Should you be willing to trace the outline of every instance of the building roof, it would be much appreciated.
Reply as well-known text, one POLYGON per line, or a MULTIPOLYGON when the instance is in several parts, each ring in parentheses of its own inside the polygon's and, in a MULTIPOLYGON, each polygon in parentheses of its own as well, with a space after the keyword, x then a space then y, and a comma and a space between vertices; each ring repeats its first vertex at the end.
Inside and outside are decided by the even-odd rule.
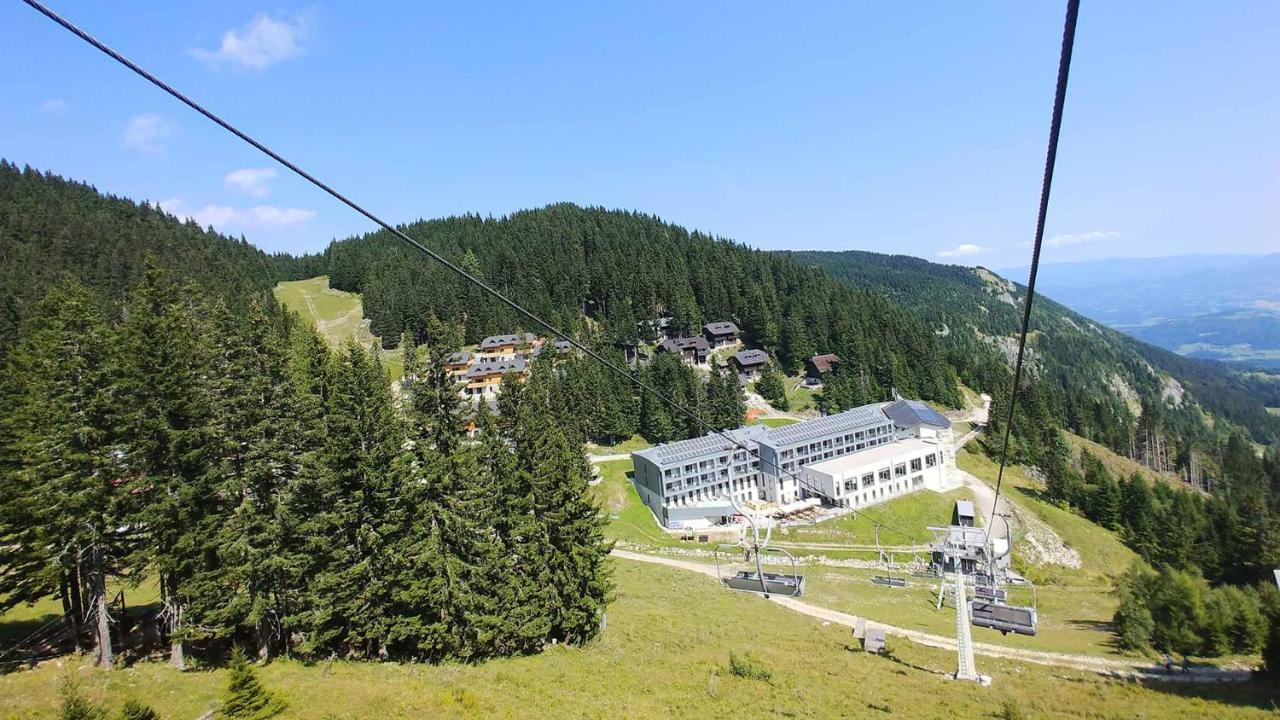
POLYGON ((688 349, 707 351, 711 348, 705 337, 699 336, 692 337, 672 338, 665 340, 659 345, 659 349, 667 352, 678 353, 688 349))
POLYGON ((894 421, 899 428, 910 428, 923 424, 941 428, 950 428, 952 423, 935 410, 923 402, 912 400, 901 399, 887 405, 884 409, 884 414, 894 421))
POLYGON ((886 419, 882 409, 885 403, 877 403, 856 408, 836 414, 781 427, 770 429, 768 437, 770 444, 780 446, 804 443, 870 426, 884 423, 886 419))
POLYGON ((525 371, 527 364, 524 358, 518 357, 510 360, 490 361, 481 362, 471 366, 467 371, 466 376, 469 380, 496 374, 503 374, 525 371))
POLYGON ((725 321, 709 322, 703 328, 706 333, 715 335, 732 334, 736 334, 740 331, 734 322, 725 321))
POLYGON ((739 366, 744 367, 762 365, 768 361, 769 357, 766 351, 756 349, 745 350, 734 353, 731 357, 739 366))
POLYGON ((836 354, 822 354, 813 356, 809 361, 819 373, 826 373, 831 371, 835 365, 839 364, 841 360, 836 354))
POLYGON ((972 502, 967 500, 957 500, 955 509, 957 516, 962 517, 975 518, 975 511, 972 502))
POLYGON ((446 360, 446 364, 451 365, 460 365, 469 363, 472 357, 471 353, 466 351, 460 351, 451 354, 446 360))
MULTIPOLYGON (((718 433, 665 444, 643 450, 633 452, 633 454, 646 458, 659 465, 667 465, 726 451, 737 447, 718 433)), ((759 425, 752 425, 725 432, 733 439, 754 449, 756 445, 756 440, 762 437, 768 430, 767 426, 759 425)))
POLYGON ((860 470, 866 466, 883 463, 910 453, 938 447, 936 443, 916 438, 902 440, 857 451, 804 466, 805 470, 810 470, 837 477, 852 470, 860 470))
POLYGON ((534 333, 524 333, 523 335, 517 334, 498 335, 486 337, 481 341, 480 348, 484 349, 522 343, 531 344, 538 338, 534 333))
POLYGON ((562 339, 560 340, 556 340, 553 345, 554 349, 558 351, 567 351, 573 348, 572 343, 568 340, 562 339))

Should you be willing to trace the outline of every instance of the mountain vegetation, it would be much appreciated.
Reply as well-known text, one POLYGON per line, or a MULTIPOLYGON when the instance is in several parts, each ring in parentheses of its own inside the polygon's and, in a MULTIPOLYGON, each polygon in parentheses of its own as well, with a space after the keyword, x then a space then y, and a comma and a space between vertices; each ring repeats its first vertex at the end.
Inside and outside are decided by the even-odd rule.
MULTIPOLYGON (((1280 431, 1280 424, 1258 401, 1247 378, 1216 363, 1180 357, 1093 322, 1040 294, 1033 307, 1027 367, 1050 417, 1073 432, 1131 457, 1142 457, 1161 470, 1187 467, 1194 449, 1216 458, 1216 446, 1236 427, 1245 429, 1258 443, 1272 444, 1280 431)), ((856 251, 784 253, 800 264, 821 268, 854 289, 881 292, 917 316, 940 340, 949 361, 969 386, 990 392, 1008 384, 1008 371, 1016 346, 1025 288, 984 269, 936 264, 917 258, 856 251)))
POLYGON ((233 239, 199 227, 195 222, 181 222, 154 205, 100 193, 94 187, 0 159, 0 358, 17 339, 19 325, 32 314, 41 296, 70 276, 92 291, 99 310, 115 321, 124 306, 124 299, 142 276, 145 258, 227 303, 232 310, 241 311, 250 300, 266 298, 279 277, 269 256, 242 239, 233 239))
POLYGON ((534 653, 551 643, 583 643, 597 635, 611 590, 599 512, 585 495, 590 472, 561 371, 548 353, 525 384, 505 392, 501 417, 460 405, 441 363, 451 348, 420 346, 405 357, 414 380, 395 398, 377 356, 352 343, 336 351, 295 316, 278 308, 267 291, 274 276, 268 258, 255 250, 236 255, 241 244, 121 199, 98 197, 88 187, 6 165, 0 196, 22 200, 4 207, 4 228, 24 228, 20 242, 7 230, 6 249, 34 253, 58 233, 80 248, 42 270, 5 276, 12 324, 0 378, 0 610, 48 597, 61 600, 68 636, 95 647, 100 665, 113 665, 106 588, 154 582, 162 609, 158 619, 175 665, 185 666, 188 649, 232 644, 253 646, 260 656, 462 659, 534 653), (95 247, 93 231, 56 231, 56 212, 74 213, 79 206, 128 237, 95 247), (232 261, 199 263, 200 254, 224 252, 258 272, 221 285, 232 261), (111 273, 89 271, 114 251, 111 273), (478 427, 480 442, 465 441, 469 424, 478 427))
MULTIPOLYGON (((617 346, 653 339, 657 318, 670 317, 673 333, 698 334, 705 322, 730 319, 739 325, 748 344, 768 350, 787 369, 794 372, 815 352, 835 352, 860 376, 857 391, 847 399, 853 405, 887 398, 892 389, 958 407, 961 402, 955 375, 934 335, 918 320, 880 293, 847 289, 820 272, 778 256, 667 223, 648 215, 561 204, 490 219, 471 215, 411 223, 401 229, 554 324, 582 337, 595 331, 605 343, 617 346)), ((335 289, 361 293, 372 332, 391 345, 406 328, 421 342, 437 341, 443 322, 460 321, 467 344, 493 334, 543 330, 387 232, 379 232, 331 243, 319 268, 314 255, 295 260, 310 273, 322 269, 335 289)), ((281 259, 277 274, 295 276, 299 270, 281 259)))

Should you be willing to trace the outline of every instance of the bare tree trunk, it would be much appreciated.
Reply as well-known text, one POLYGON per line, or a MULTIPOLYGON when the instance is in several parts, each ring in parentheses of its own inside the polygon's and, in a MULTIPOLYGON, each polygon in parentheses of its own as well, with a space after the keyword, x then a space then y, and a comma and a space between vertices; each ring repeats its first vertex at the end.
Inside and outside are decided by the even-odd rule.
POLYGON ((179 670, 185 670, 185 650, 184 643, 181 637, 182 621, 182 607, 176 600, 177 593, 172 577, 166 577, 162 579, 163 599, 171 645, 170 658, 170 665, 179 670))
POLYGON ((73 641, 75 653, 79 654, 83 652, 80 634, 80 626, 79 609, 73 604, 71 595, 73 584, 69 582, 64 574, 60 583, 60 594, 68 629, 73 641))
POLYGON ((97 657, 98 665, 103 669, 110 670, 113 666, 113 657, 106 597, 105 578, 101 548, 96 545, 92 548, 94 602, 96 617, 96 629, 97 657))

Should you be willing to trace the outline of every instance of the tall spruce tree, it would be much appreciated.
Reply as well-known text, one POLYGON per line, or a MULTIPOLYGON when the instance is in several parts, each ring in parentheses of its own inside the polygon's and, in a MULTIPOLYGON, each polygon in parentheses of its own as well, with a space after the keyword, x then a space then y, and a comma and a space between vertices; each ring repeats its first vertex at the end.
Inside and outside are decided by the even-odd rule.
POLYGON ((598 508, 588 499, 587 492, 591 471, 583 452, 580 439, 568 435, 559 415, 564 411, 552 403, 552 370, 549 362, 538 362, 526 386, 513 423, 513 437, 517 451, 516 474, 530 495, 536 535, 530 539, 540 546, 545 579, 549 584, 551 605, 545 609, 550 617, 549 639, 575 643, 587 642, 597 634, 604 606, 612 588, 605 561, 610 548, 603 536, 603 520, 598 508))
POLYGON ((348 343, 339 353, 328 380, 324 441, 302 470, 285 512, 301 519, 299 529, 304 538, 303 551, 312 561, 303 571, 309 582, 294 620, 306 636, 303 651, 356 653, 368 657, 385 656, 393 639, 395 591, 399 576, 397 552, 405 534, 410 509, 403 503, 403 433, 394 409, 385 372, 375 357, 355 343, 348 343))
POLYGON ((113 425, 111 380, 106 371, 110 336, 92 298, 74 279, 49 293, 39 304, 21 341, 6 360, 3 382, 6 411, 0 419, 2 489, 0 500, 0 608, 60 593, 70 633, 79 647, 82 624, 91 617, 99 664, 109 669, 113 662, 107 613, 106 580, 117 572, 128 541, 117 484, 122 476, 111 447, 113 425))
POLYGON ((208 324, 193 289, 181 287, 165 273, 151 266, 131 295, 114 361, 120 405, 119 450, 129 473, 128 492, 134 503, 131 521, 144 530, 144 541, 134 556, 134 572, 153 572, 159 583, 167 632, 171 640, 171 664, 185 668, 184 641, 189 631, 184 619, 191 600, 186 583, 216 555, 213 540, 218 522, 217 435, 213 420, 215 405, 210 379, 213 373, 208 324))

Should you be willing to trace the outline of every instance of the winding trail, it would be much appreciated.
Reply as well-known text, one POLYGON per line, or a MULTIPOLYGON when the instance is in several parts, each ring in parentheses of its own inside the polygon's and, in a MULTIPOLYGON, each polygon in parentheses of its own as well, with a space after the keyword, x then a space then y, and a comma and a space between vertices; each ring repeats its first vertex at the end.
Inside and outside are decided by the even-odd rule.
MULTIPOLYGON (((974 643, 975 653, 990 657, 1029 662, 1042 665, 1076 669, 1113 677, 1186 683, 1235 682, 1248 680, 1253 672, 1247 669, 1198 668, 1187 674, 1167 674, 1157 666, 1136 664, 1123 660, 1093 656, 1023 649, 985 643, 974 643)), ((791 597, 771 596, 768 600, 788 609, 820 620, 854 628, 860 620, 857 616, 821 607, 791 597)), ((716 567, 667 557, 655 556, 614 548, 612 555, 621 559, 656 564, 701 574, 716 579, 716 567)), ((921 645, 955 652, 956 643, 954 638, 902 628, 863 618, 866 626, 883 628, 887 633, 904 638, 921 645)))

